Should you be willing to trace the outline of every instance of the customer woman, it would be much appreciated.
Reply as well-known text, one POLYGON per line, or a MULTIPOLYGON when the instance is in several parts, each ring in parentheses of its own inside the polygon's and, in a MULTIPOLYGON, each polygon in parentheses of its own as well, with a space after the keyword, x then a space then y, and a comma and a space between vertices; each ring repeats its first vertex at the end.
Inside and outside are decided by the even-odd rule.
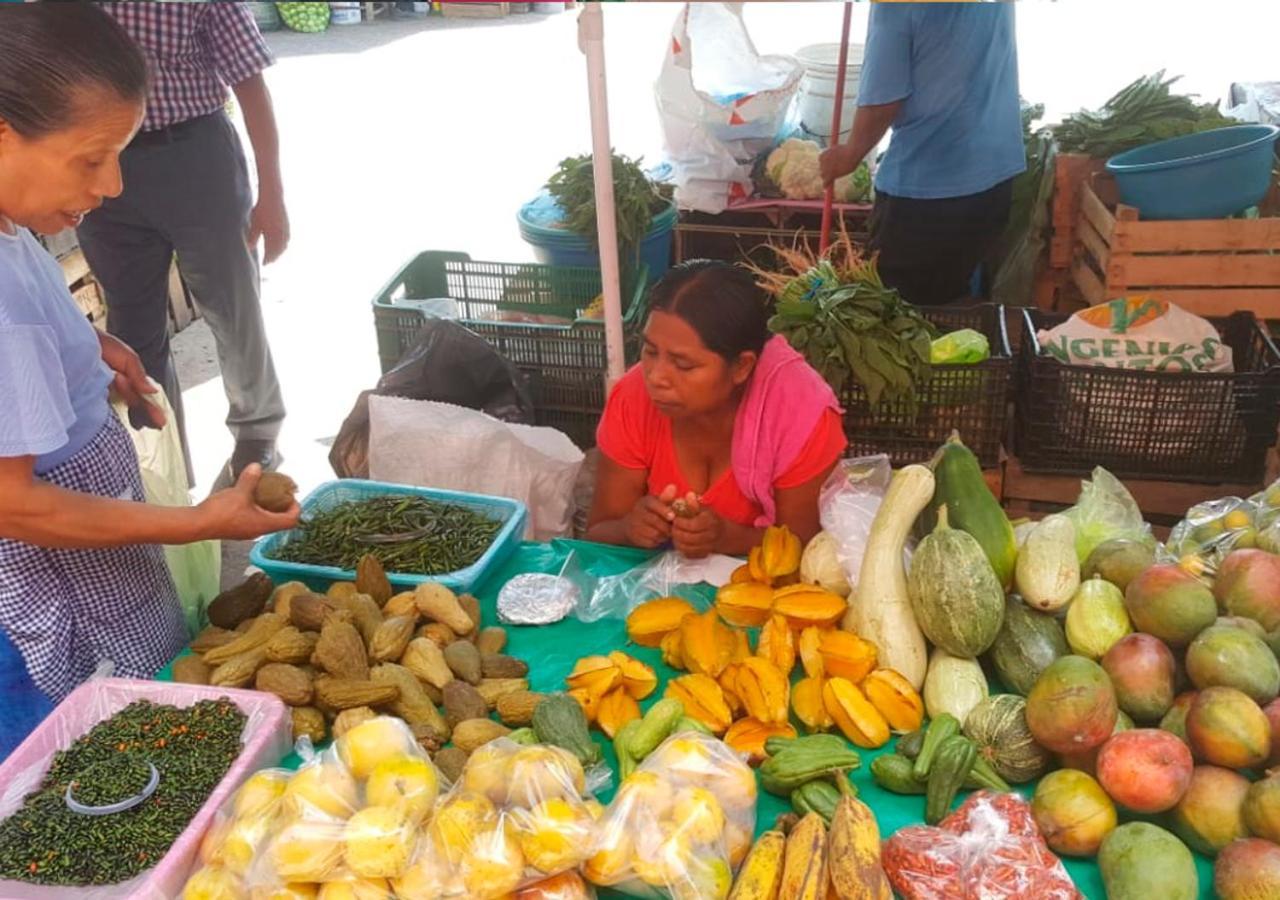
POLYGON ((55 703, 107 661, 122 676, 151 677, 185 645, 183 615, 160 546, 216 538, 245 539, 294 525, 299 510, 274 515, 255 506, 252 495, 260 470, 249 470, 234 488, 214 495, 193 509, 146 506, 138 466, 129 435, 108 406, 111 389, 159 425, 164 418, 143 396, 153 391, 133 350, 90 326, 67 291, 60 267, 40 246, 30 231, 52 234, 75 225, 84 213, 122 190, 118 156, 135 134, 143 117, 148 78, 143 57, 117 25, 90 2, 65 3, 0 4, 0 396, 5 404, 0 416, 0 628, 21 653, 34 684, 55 703))
POLYGON ((769 299, 745 270, 723 262, 696 260, 675 267, 652 288, 641 360, 613 389, 597 432, 601 457, 587 537, 599 542, 655 548, 669 544, 692 559, 715 553, 743 555, 758 543, 765 525, 785 524, 804 541, 819 531, 818 500, 821 488, 846 446, 838 403, 830 387, 783 338, 768 333, 769 299))

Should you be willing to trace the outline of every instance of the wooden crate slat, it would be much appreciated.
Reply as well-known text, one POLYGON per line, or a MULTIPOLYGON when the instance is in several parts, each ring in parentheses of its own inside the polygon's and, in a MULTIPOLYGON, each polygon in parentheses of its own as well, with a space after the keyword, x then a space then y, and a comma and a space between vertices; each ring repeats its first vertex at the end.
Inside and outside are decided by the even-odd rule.
POLYGON ((1219 255, 1215 254, 1138 256, 1118 253, 1113 251, 1106 266, 1107 286, 1172 287, 1280 287, 1280 255, 1253 254, 1247 255, 1219 255))
POLYGON ((1115 252, 1136 253, 1146 252, 1163 253, 1176 253, 1194 251, 1229 251, 1266 250, 1280 247, 1280 217, 1267 219, 1182 222, 1164 221, 1117 222, 1110 243, 1115 252))
POLYGON ((1086 185, 1082 190, 1080 209, 1082 222, 1087 222, 1093 226, 1102 238, 1109 244, 1112 238, 1116 224, 1116 218, 1098 198, 1096 194, 1086 185))
POLYGON ((1073 281, 1083 296, 1087 304, 1091 306, 1106 302, 1109 298, 1107 289, 1099 277, 1083 260, 1078 258, 1072 263, 1071 270, 1073 281))
POLYGON ((1090 221, 1082 221, 1077 231, 1077 238, 1085 250, 1091 255, 1099 270, 1104 270, 1111 253, 1106 241, 1097 231, 1090 221))

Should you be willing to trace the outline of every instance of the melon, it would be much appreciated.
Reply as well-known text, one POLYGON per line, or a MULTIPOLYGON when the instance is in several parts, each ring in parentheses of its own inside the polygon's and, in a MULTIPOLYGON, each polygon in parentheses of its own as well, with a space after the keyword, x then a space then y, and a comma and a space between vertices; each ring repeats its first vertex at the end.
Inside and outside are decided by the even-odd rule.
POLYGON ((1249 780, 1234 771, 1214 766, 1197 766, 1192 775, 1189 786, 1171 815, 1172 826, 1175 833, 1194 850, 1209 856, 1215 855, 1233 841, 1248 836, 1243 813, 1244 802, 1250 787, 1249 780))
POLYGON ((1095 547, 1086 560, 1082 570, 1082 578, 1099 577, 1116 586, 1122 593, 1134 578, 1155 563, 1154 548, 1149 544, 1129 539, 1117 538, 1105 541, 1095 547))
POLYGON ((1050 848, 1058 854, 1081 857, 1094 857, 1103 840, 1117 826, 1117 811, 1111 799, 1095 779, 1085 772, 1069 769, 1062 769, 1045 776, 1037 785, 1031 806, 1034 819, 1050 848))
POLYGON ((1120 708, 1142 724, 1156 723, 1169 711, 1175 696, 1176 661, 1168 646, 1160 640, 1148 634, 1136 633, 1125 636, 1115 643, 1102 658, 1101 665, 1112 682, 1120 708))
POLYGON ((1259 704, 1266 704, 1280 696, 1280 664, 1271 650, 1260 638, 1244 629, 1231 626, 1216 625, 1206 629, 1191 643, 1186 656, 1186 666, 1189 677, 1195 686, 1200 689, 1216 686, 1234 687, 1248 695, 1259 704))
POLYGON ((1049 753, 1035 741, 1026 720, 1026 702, 1022 697, 1010 694, 999 694, 982 700, 970 711, 963 724, 963 733, 974 742, 979 752, 1006 781, 1017 785, 1033 781, 1048 769, 1052 761, 1049 753))
POLYGON ((1027 699, 1026 718, 1030 731, 1041 746, 1058 753, 1072 753, 1090 750, 1099 746, 1112 734, 1118 715, 1116 695, 1109 678, 1101 666, 1085 657, 1070 655, 1055 660, 1040 676, 1027 699))
POLYGON ((1243 813, 1246 826, 1253 835, 1280 844, 1280 772, 1269 776, 1251 785, 1244 800, 1243 813))
POLYGON ((1280 845, 1257 838, 1248 838, 1233 842, 1220 852, 1214 866, 1214 890, 1219 900, 1260 900, 1280 896, 1277 887, 1280 883, 1280 845))
POLYGON ((1100 578, 1091 578, 1082 582, 1076 591, 1066 614, 1065 629, 1067 640, 1074 653, 1096 660, 1101 658, 1115 643, 1132 631, 1122 592, 1114 585, 1100 578))
POLYGON ((1241 549, 1230 552, 1220 565, 1214 583, 1213 592, 1218 601, 1229 614, 1249 618, 1259 622, 1268 633, 1280 627, 1280 556, 1257 549, 1241 549))
POLYGON ((1096 764, 1098 781, 1116 803, 1137 814, 1154 814, 1171 809, 1181 800, 1191 782, 1194 765, 1191 753, 1186 744, 1170 733, 1156 729, 1137 729, 1114 735, 1101 747, 1096 764))
POLYGON ((917 623, 930 642, 955 657, 971 659, 986 651, 993 643, 1001 628, 1005 612, 1005 597, 1003 589, 981 545, 967 532, 949 527, 946 506, 939 508, 937 528, 921 541, 912 557, 908 580, 908 592, 917 623))
POLYGON ((1247 769, 1259 766, 1269 758, 1271 751, 1271 727, 1268 718, 1256 702, 1238 689, 1227 687, 1211 687, 1198 692, 1186 716, 1186 737, 1197 760, 1232 769, 1247 769))
POLYGON ((1007 689, 1024 696, 1029 693, 1044 670, 1055 660, 1070 653, 1062 626, 1054 616, 1031 609, 1018 596, 1010 596, 1006 602, 1002 627, 988 653, 988 658, 999 679, 1007 689))
POLYGON ((1137 630, 1154 636, 1174 647, 1186 646, 1203 630, 1214 623, 1217 616, 1217 605, 1212 592, 1197 579, 1176 564, 1160 564, 1148 568, 1129 583, 1125 593, 1125 602, 1131 621, 1137 630))
POLYGON ((1108 900, 1198 900, 1199 883, 1194 860, 1189 849, 1171 833, 1157 826, 1144 822, 1131 822, 1114 829, 1103 841, 1097 858, 1108 900))

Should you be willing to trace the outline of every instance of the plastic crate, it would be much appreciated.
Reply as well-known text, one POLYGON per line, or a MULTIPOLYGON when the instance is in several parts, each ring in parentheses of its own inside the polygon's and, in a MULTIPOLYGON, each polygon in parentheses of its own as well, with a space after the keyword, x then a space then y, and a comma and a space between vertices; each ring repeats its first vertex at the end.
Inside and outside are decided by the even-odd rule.
POLYGON ((0 819, 10 816, 45 776, 54 753, 69 746, 77 738, 132 703, 141 700, 187 708, 201 701, 228 698, 247 716, 240 755, 162 859, 155 866, 119 885, 81 888, 0 880, 0 897, 25 900, 74 900, 78 898, 154 898, 178 896, 197 859, 201 841, 217 810, 255 770, 276 764, 292 747, 291 724, 288 708, 275 696, 261 692, 221 687, 102 677, 85 682, 64 699, 30 736, 0 766, 0 819))
MULTIPOLYGON (((468 592, 493 569, 501 565, 515 550, 523 538, 527 517, 526 505, 514 499, 357 479, 343 479, 323 484, 310 493, 301 504, 303 519, 310 513, 327 510, 340 503, 384 495, 416 496, 461 506, 504 523, 491 545, 477 562, 464 569, 436 576, 399 572, 387 572, 391 585, 407 590, 425 582, 438 582, 457 592, 468 592)), ((272 553, 287 543, 293 531, 268 535, 260 539, 251 550, 250 561, 278 583, 294 580, 303 582, 314 590, 323 590, 335 581, 354 581, 356 572, 335 567, 309 565, 273 559, 272 553)))
MULTIPOLYGON (((596 424, 603 409, 606 351, 603 321, 581 317, 584 310, 601 292, 601 274, 596 269, 472 261, 466 253, 426 251, 413 258, 381 289, 373 304, 382 372, 389 371, 413 345, 424 320, 423 301, 448 297, 457 304, 459 321, 484 339, 528 377, 537 424, 561 429, 583 450, 594 445, 596 424), (562 322, 526 321, 550 317, 562 322)), ((639 270, 629 290, 624 287, 624 331, 628 364, 639 358, 639 332, 645 318, 647 270, 639 270)))
POLYGON ((1036 332, 1062 324, 1069 316, 1023 309, 1023 335, 1018 370, 1016 448, 1022 467, 1028 471, 1065 474, 1086 473, 1101 465, 1120 477, 1203 483, 1251 483, 1263 479, 1267 450, 1275 443, 1280 411, 1280 352, 1251 312, 1238 312, 1226 318, 1208 318, 1233 352, 1235 373, 1199 373, 1140 371, 1064 364, 1042 352, 1036 332))
POLYGON ((895 467, 929 460, 954 429, 986 469, 997 467, 1008 415, 1008 404, 1012 393, 1014 360, 1010 347, 1003 308, 993 303, 968 307, 922 308, 921 313, 943 332, 971 328, 985 334, 990 344, 990 358, 980 364, 933 365, 931 379, 922 389, 915 412, 904 402, 884 404, 873 414, 862 386, 856 382, 849 385, 840 397, 850 455, 887 453, 895 467))

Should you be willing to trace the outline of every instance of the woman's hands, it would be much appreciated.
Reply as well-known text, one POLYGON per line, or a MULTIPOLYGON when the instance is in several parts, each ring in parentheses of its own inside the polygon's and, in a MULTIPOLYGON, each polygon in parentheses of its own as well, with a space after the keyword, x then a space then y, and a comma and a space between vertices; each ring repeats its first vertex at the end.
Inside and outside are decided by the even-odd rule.
POLYGON ((160 407, 148 400, 146 396, 158 393, 159 389, 148 377, 137 353, 127 345, 112 335, 99 331, 98 335, 105 364, 115 373, 112 388, 125 402, 130 410, 145 410, 145 414, 155 428, 162 428, 166 422, 165 413, 160 407))
POLYGON ((708 507, 702 507, 696 494, 690 493, 685 498, 686 509, 685 514, 676 516, 672 524, 672 538, 675 548, 686 557, 693 559, 704 558, 716 552, 724 535, 725 529, 724 520, 708 507))
POLYGON ((677 490, 674 485, 669 485, 659 496, 646 495, 638 501, 625 519, 628 542, 640 548, 654 549, 670 541, 677 551, 690 558, 703 558, 714 553, 724 532, 724 521, 709 508, 703 507, 695 494, 689 492, 683 500, 684 508, 679 514, 676 510, 677 490))
POLYGON ((659 496, 647 495, 642 496, 623 520, 626 538, 631 545, 643 549, 655 549, 670 540, 672 536, 672 525, 675 515, 671 505, 675 499, 676 491, 675 486, 668 486, 659 496))
POLYGON ((293 528, 300 518, 300 508, 296 502, 285 513, 273 513, 263 509, 254 503, 254 491, 262 475, 261 467, 255 463, 247 466, 234 486, 211 495, 197 507, 206 524, 205 530, 209 537, 230 540, 250 540, 265 534, 293 528))

